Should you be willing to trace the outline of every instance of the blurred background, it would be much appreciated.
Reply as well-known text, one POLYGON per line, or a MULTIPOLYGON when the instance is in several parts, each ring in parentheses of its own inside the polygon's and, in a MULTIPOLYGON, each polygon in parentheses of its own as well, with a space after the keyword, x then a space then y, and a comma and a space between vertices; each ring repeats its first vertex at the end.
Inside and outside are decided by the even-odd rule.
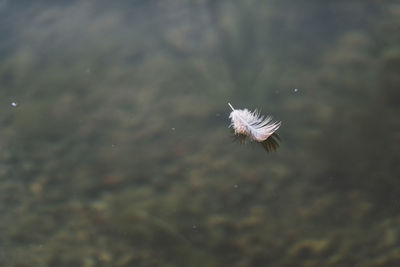
POLYGON ((215 0, 56 1, 0 0, 0 265, 20 267, 43 266, 172 266, 400 266, 400 106, 400 5, 398 1, 363 0, 335 1, 245 0, 241 1, 215 0), (278 131, 281 141, 278 151, 268 153, 259 146, 234 142, 229 126, 227 101, 237 108, 260 109, 283 123, 278 131))

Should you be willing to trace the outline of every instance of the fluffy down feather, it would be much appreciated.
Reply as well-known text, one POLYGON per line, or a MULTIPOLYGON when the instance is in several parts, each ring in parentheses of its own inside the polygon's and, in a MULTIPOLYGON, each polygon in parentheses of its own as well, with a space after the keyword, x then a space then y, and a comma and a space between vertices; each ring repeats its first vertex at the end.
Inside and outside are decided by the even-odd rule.
POLYGON ((261 142, 265 141, 269 137, 281 126, 281 122, 273 122, 271 116, 266 116, 268 117, 261 116, 257 110, 252 112, 247 109, 234 109, 232 105, 228 103, 232 110, 229 117, 231 121, 230 127, 234 128, 235 134, 243 135, 249 138, 254 141, 261 142))

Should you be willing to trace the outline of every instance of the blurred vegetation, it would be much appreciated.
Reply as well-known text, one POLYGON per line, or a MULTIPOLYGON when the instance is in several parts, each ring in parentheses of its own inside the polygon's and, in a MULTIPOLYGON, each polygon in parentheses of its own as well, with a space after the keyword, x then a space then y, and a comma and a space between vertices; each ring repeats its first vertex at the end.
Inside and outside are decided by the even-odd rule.
POLYGON ((398 144, 400 140, 399 106, 400 37, 398 33, 400 6, 396 1, 363 0, 346 2, 313 0, 306 3, 286 0, 210 1, 104 1, 6 1, 0 1, 0 113, 0 228, 4 231, 1 236, 0 265, 5 266, 328 266, 399 266, 400 228, 398 197, 400 193, 398 144), (232 142, 227 126, 228 100, 238 107, 259 108, 283 122, 279 134, 282 140, 277 153, 267 154, 261 149, 240 146, 232 142))

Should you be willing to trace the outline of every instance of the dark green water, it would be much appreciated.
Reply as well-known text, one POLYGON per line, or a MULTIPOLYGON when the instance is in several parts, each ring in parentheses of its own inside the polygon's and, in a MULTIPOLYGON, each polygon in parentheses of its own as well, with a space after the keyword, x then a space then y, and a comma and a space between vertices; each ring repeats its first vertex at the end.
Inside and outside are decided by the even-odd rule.
POLYGON ((351 1, 255 1, 208 1, 104 1, 2 1, 0 8, 0 266, 26 267, 47 266, 118 266, 234 266, 400 266, 400 77, 400 6, 398 1, 355 0, 351 1), (228 128, 229 102, 238 108, 257 108, 283 122, 279 130, 280 146, 276 152, 268 153, 258 146, 235 143, 228 128))

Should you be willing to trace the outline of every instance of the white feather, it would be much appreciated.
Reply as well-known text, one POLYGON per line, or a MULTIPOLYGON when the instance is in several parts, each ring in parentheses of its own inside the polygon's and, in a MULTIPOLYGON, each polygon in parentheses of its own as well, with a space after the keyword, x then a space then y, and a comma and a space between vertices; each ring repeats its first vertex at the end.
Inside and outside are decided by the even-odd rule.
POLYGON ((234 128, 235 134, 242 135, 248 137, 252 140, 259 142, 263 142, 277 130, 280 126, 282 122, 273 122, 271 116, 266 116, 268 117, 261 116, 257 110, 252 112, 247 109, 239 110, 241 109, 234 109, 230 103, 228 103, 232 110, 229 117, 231 121, 230 127, 234 128))

